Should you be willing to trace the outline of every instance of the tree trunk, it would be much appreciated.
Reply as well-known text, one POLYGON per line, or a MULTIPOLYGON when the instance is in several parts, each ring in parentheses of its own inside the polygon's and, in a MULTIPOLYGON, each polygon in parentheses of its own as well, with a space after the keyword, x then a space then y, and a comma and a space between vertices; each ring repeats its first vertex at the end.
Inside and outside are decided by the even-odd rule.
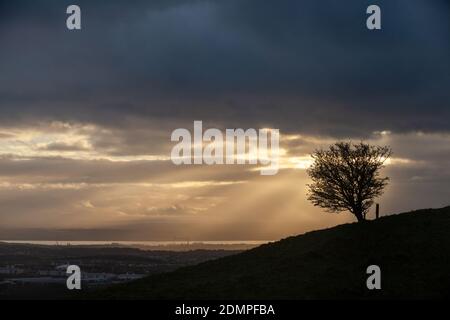
POLYGON ((365 218, 362 212, 360 211, 356 211, 352 213, 356 216, 358 222, 366 221, 365 220, 365 218))

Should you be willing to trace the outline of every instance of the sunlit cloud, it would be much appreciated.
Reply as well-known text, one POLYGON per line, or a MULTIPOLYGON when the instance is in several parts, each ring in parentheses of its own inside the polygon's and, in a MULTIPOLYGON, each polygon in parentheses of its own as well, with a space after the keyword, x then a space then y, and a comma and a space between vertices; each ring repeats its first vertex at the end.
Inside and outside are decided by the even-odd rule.
POLYGON ((146 155, 114 155, 110 153, 115 149, 101 148, 95 148, 95 142, 100 136, 104 135, 108 136, 112 134, 110 130, 91 124, 79 124, 56 122, 50 122, 47 127, 43 124, 36 128, 28 128, 14 129, 2 134, 0 148, 0 156, 8 156, 13 159, 22 160, 33 158, 60 157, 75 160, 105 160, 117 162, 138 161, 159 161, 170 160, 170 157, 166 155, 150 154, 146 155))
POLYGON ((90 188, 125 187, 154 188, 168 189, 201 188, 219 186, 226 186, 246 183, 246 181, 186 181, 174 183, 13 183, 5 181, 0 182, 0 189, 16 189, 21 190, 44 189, 76 190, 90 188))
MULTIPOLYGON (((200 238, 240 238, 244 234, 251 234, 248 238, 273 239, 285 235, 350 221, 347 215, 326 215, 306 201, 308 177, 305 171, 314 163, 310 153, 317 149, 325 148, 337 141, 334 137, 280 132, 279 173, 272 177, 260 177, 260 165, 196 165, 178 167, 172 164, 169 153, 172 145, 169 135, 155 134, 151 131, 115 130, 94 124, 51 122, 13 128, 0 128, 0 158, 2 165, 0 176, 0 203, 4 211, 0 215, 4 226, 19 227, 73 227, 80 228, 97 227, 126 228, 147 223, 183 224, 200 238), (129 148, 129 141, 133 141, 133 148, 129 148), (12 216, 6 212, 16 212, 12 216)), ((363 139, 343 138, 339 140, 358 142, 362 140, 378 145, 391 145, 395 154, 386 161, 386 174, 391 177, 391 183, 381 201, 384 210, 408 209, 418 205, 392 196, 407 183, 411 193, 420 193, 419 183, 436 184, 438 180, 449 179, 448 160, 450 156, 450 135, 416 132, 401 134, 380 130, 363 139)), ((235 159, 257 159, 258 153, 247 152, 234 154, 235 159)))

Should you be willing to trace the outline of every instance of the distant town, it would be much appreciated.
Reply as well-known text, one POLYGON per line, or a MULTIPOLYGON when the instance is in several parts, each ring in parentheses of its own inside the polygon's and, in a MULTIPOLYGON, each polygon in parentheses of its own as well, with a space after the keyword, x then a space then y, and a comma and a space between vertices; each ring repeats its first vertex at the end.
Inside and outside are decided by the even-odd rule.
POLYGON ((98 245, 42 245, 22 243, 10 243, 0 242, 0 299, 21 298, 37 298, 46 299, 63 298, 71 294, 66 287, 67 276, 66 272, 69 265, 77 265, 81 267, 83 290, 91 290, 104 286, 132 281, 152 274, 171 271, 181 267, 191 265, 237 253, 252 246, 248 244, 240 244, 230 245, 229 251, 220 246, 215 246, 196 243, 176 246, 178 250, 170 246, 148 248, 144 246, 137 248, 126 247, 120 244, 98 245))

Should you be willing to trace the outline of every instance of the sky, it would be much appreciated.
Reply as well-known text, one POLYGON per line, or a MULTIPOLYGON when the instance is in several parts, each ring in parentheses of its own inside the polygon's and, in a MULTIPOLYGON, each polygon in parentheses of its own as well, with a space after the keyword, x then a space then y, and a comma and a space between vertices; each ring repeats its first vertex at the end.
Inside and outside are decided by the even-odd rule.
POLYGON ((310 163, 310 153, 338 141, 363 141, 392 147, 394 155, 382 173, 390 177, 390 183, 380 200, 382 215, 417 209, 450 205, 450 2, 446 0, 423 0, 333 1, 244 0, 64 1, 0 1, 0 239, 21 240, 272 240, 355 220, 349 213, 332 214, 308 204, 306 169, 310 163), (280 130, 281 169, 276 176, 262 176, 252 165, 176 166, 170 161, 171 132, 179 127, 193 130, 193 120, 202 120, 205 128, 275 128, 280 130), (82 30, 70 31, 66 28, 66 7, 75 3, 81 7, 82 30), (371 31, 366 28, 366 9, 372 3, 381 7, 382 30, 371 31))

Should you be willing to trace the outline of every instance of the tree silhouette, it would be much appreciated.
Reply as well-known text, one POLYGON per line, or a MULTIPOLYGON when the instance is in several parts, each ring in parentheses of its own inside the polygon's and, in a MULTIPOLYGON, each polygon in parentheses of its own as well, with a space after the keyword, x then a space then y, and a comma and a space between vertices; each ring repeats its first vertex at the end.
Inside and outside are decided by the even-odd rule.
POLYGON ((312 155, 314 162, 307 172, 314 183, 308 185, 309 190, 308 199, 316 206, 326 208, 328 212, 336 212, 349 211, 356 217, 359 222, 365 220, 367 212, 374 202, 374 198, 380 196, 388 182, 389 177, 380 177, 380 169, 384 167, 384 162, 393 154, 389 146, 373 146, 364 143, 354 144, 346 142, 339 142, 330 146, 328 150, 316 150, 312 155))

